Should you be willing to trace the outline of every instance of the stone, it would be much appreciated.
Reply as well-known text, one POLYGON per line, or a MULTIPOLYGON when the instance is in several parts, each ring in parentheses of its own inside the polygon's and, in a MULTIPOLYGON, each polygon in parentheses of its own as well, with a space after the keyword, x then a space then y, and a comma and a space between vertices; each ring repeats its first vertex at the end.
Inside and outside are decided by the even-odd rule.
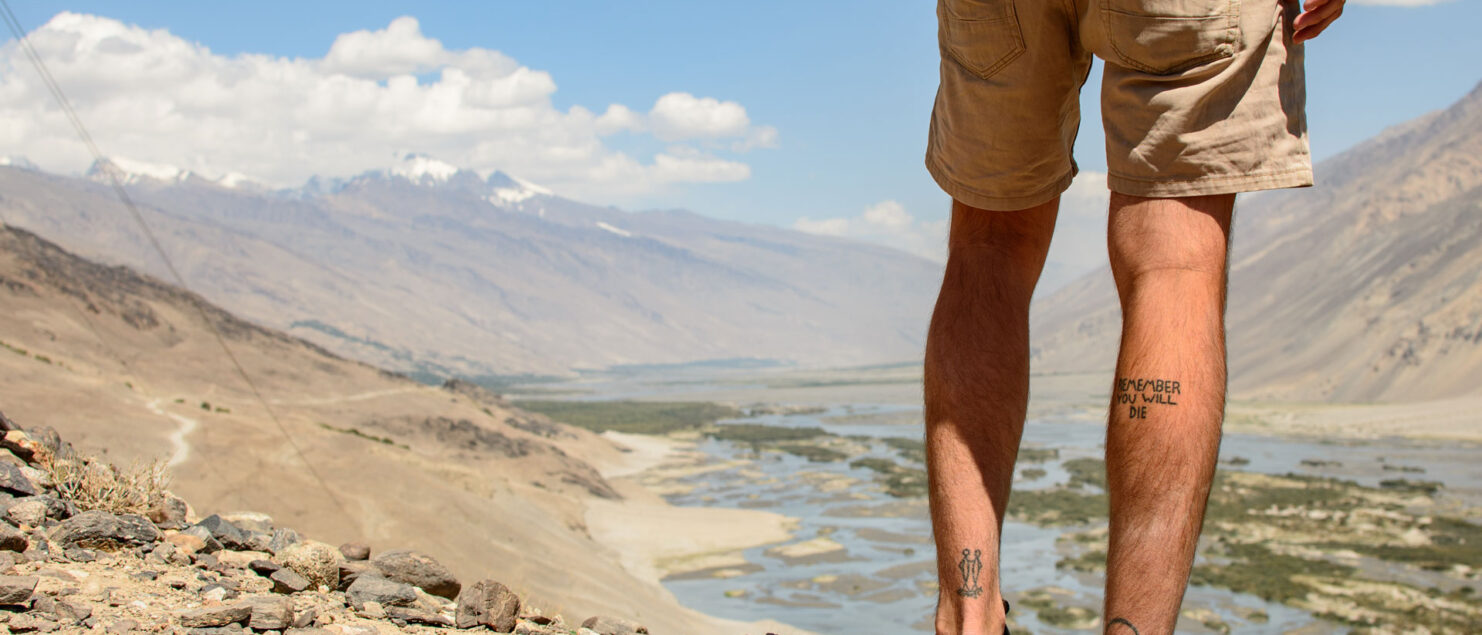
POLYGON ((234 524, 216 513, 202 520, 194 525, 206 529, 224 548, 232 550, 245 550, 249 549, 248 540, 248 535, 234 524))
POLYGON ((121 619, 109 623, 104 629, 106 633, 114 634, 125 635, 139 629, 140 625, 136 620, 130 619, 121 619))
POLYGON ((245 511, 239 511, 220 515, 220 517, 228 521, 236 527, 245 532, 253 532, 271 535, 275 531, 272 517, 261 512, 245 511))
POLYGON ((219 583, 214 583, 203 586, 199 594, 203 598, 219 602, 237 598, 240 594, 236 590, 219 583))
POLYGON ((32 428, 28 432, 32 439, 41 444, 45 449, 47 453, 55 455, 61 453, 64 447, 63 443, 58 432, 50 426, 45 426, 40 428, 32 428))
POLYGON ((80 547, 72 547, 64 550, 64 554, 67 559, 74 562, 93 562, 97 560, 97 553, 93 550, 80 547))
POLYGON ((361 575, 350 586, 346 592, 350 606, 359 610, 366 602, 374 602, 383 606, 410 606, 416 603, 417 597, 414 588, 410 585, 374 575, 361 575))
POLYGON ((182 529, 189 525, 187 518, 190 512, 189 505, 182 499, 166 491, 150 508, 146 516, 159 527, 163 529, 182 529))
POLYGON ((273 573, 282 569, 282 566, 269 560, 261 559, 256 559, 249 562, 246 567, 263 576, 269 576, 273 573))
POLYGON ((271 573, 268 577, 272 582, 272 591, 276 593, 289 594, 300 592, 309 588, 310 584, 306 578, 290 569, 280 569, 271 573))
POLYGON ((394 619, 398 619, 411 624, 419 624, 438 627, 452 628, 454 624, 453 620, 436 613, 414 608, 398 607, 384 607, 387 615, 394 619))
POLYGON ((480 624, 486 625, 497 632, 507 633, 512 631, 516 624, 521 602, 519 597, 504 585, 494 580, 484 579, 462 590, 457 597, 456 624, 458 628, 471 628, 480 624))
POLYGON ((298 612, 295 616, 291 625, 295 629, 305 629, 311 627, 315 622, 318 616, 317 608, 310 607, 302 611, 298 612))
POLYGON ((379 620, 387 618, 387 613, 380 603, 373 601, 365 601, 357 610, 357 614, 368 619, 372 619, 379 620))
POLYGON ((237 551, 226 549, 214 554, 220 563, 227 566, 240 569, 248 568, 251 562, 259 560, 266 560, 270 556, 265 552, 243 551, 237 551))
POLYGON ((461 588, 460 584, 448 569, 431 557, 421 553, 408 550, 396 550, 379 554, 370 562, 383 577, 416 586, 431 594, 451 599, 456 598, 461 588))
MULTIPOLYGON (((164 540, 174 545, 178 551, 187 555, 192 555, 198 552, 210 552, 207 541, 199 536, 190 533, 182 532, 168 534, 164 540)), ((217 542, 217 549, 221 546, 217 542)))
POLYGON ((10 463, 0 462, 0 490, 14 495, 25 496, 34 496, 41 493, 34 483, 24 475, 20 468, 10 463))
POLYGON ((331 589, 338 588, 341 557, 337 549, 325 543, 310 540, 295 543, 285 548, 275 556, 274 560, 283 566, 293 570, 309 580, 310 584, 314 586, 324 585, 331 589))
POLYGON ((19 527, 39 527, 46 520, 49 507, 47 503, 38 496, 15 501, 5 511, 6 520, 19 527))
POLYGON ((0 432, 8 432, 12 430, 22 429, 10 419, 5 416, 3 412, 0 412, 0 432))
POLYGON ((36 486, 42 490, 52 488, 56 485, 49 472, 27 465, 17 467, 21 473, 36 486))
POLYGON ((39 581, 37 576, 0 576, 0 605, 14 605, 21 604, 29 600, 39 581))
POLYGON ((176 614, 181 626, 189 628, 217 627, 229 624, 245 622, 251 617, 252 611, 251 607, 245 604, 234 604, 205 607, 178 612, 176 614))
POLYGON ((30 546, 27 536, 23 532, 7 523, 0 523, 0 550, 22 553, 26 551, 30 546))
POLYGON ((300 538, 295 530, 288 528, 278 528, 273 531, 267 550, 267 551, 276 555, 287 547, 300 541, 300 538))
POLYGON ((0 437, 0 447, 6 449, 19 458, 29 463, 34 463, 49 457, 52 453, 42 443, 32 438, 30 434, 22 430, 11 430, 4 433, 3 437, 0 437))
POLYGON ((93 549, 115 550, 152 543, 160 538, 160 531, 145 517, 131 514, 115 515, 99 509, 78 514, 62 522, 49 532, 50 539, 65 547, 78 546, 93 549))
POLYGON ((251 615, 248 626, 256 631, 285 629, 291 625, 293 616, 292 602, 289 598, 280 596, 259 596, 244 602, 251 607, 251 615))
POLYGON ((589 629, 601 635, 647 635, 649 631, 646 627, 626 619, 603 616, 592 616, 583 622, 581 627, 589 629))
POLYGON ((340 582, 338 586, 338 590, 344 591, 353 583, 358 576, 367 573, 377 575, 373 566, 365 561, 343 561, 339 564, 340 582))
POLYGON ((360 561, 368 560, 370 556, 371 550, 369 546, 363 543, 357 542, 351 542, 340 545, 339 549, 345 560, 360 561))
POLYGON ((223 548, 220 542, 213 537, 211 530, 196 523, 180 531, 180 534, 185 535, 193 536, 203 541, 206 545, 201 551, 208 553, 213 553, 223 548))
POLYGON ((265 552, 270 552, 271 540, 271 536, 267 534, 258 532, 247 532, 247 541, 248 549, 252 551, 265 552))
POLYGON ((85 603, 65 600, 56 600, 49 611, 64 622, 75 624, 83 621, 91 617, 93 610, 91 606, 85 603))
POLYGON ((44 632, 52 632, 59 629, 60 625, 53 621, 42 617, 30 614, 23 614, 12 617, 6 625, 11 633, 44 632))
POLYGON ((0 551, 0 573, 4 573, 10 571, 17 563, 22 561, 23 556, 14 552, 0 551))

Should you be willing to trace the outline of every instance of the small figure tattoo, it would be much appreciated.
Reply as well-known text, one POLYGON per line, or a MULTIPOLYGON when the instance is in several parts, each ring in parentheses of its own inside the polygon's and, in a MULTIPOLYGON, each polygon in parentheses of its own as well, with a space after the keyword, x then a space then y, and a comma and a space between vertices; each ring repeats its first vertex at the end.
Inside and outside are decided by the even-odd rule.
POLYGON ((1113 630, 1113 627, 1120 625, 1124 626, 1131 631, 1132 635, 1140 635, 1139 631, 1127 618, 1117 617, 1108 622, 1107 629, 1108 634, 1115 633, 1126 632, 1123 630, 1113 630))
POLYGON ((962 549, 962 558, 958 566, 962 576, 962 587, 957 591, 960 596, 971 598, 976 598, 982 596, 983 590, 979 583, 979 575, 982 569, 981 550, 962 549))

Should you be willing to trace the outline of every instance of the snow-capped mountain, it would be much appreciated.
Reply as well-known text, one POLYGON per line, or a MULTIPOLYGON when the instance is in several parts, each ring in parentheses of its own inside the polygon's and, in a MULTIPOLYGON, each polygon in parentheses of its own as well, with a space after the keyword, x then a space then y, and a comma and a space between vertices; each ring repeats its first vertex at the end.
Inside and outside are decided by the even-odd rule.
POLYGON ((293 189, 244 188, 178 168, 117 159, 98 165, 83 179, 0 167, 5 218, 89 257, 162 275, 165 271, 126 214, 121 214, 102 170, 116 170, 194 291, 240 315, 302 336, 344 355, 398 369, 474 375, 488 373, 558 373, 580 368, 738 358, 813 364, 877 363, 917 357, 940 266, 884 247, 763 226, 721 221, 682 211, 633 213, 579 203, 519 177, 498 171, 483 175, 422 155, 404 155, 382 168, 347 178, 315 178, 293 189))

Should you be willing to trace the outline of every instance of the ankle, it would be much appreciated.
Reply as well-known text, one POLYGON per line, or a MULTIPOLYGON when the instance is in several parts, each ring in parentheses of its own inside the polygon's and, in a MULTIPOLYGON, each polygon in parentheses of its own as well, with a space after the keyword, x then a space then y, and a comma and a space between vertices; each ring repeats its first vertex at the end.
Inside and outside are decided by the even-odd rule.
POLYGON ((997 588, 983 587, 981 595, 971 598, 955 596, 950 597, 944 592, 940 593, 935 619, 935 630, 938 635, 1000 635, 1004 630, 1006 619, 1003 601, 997 588))

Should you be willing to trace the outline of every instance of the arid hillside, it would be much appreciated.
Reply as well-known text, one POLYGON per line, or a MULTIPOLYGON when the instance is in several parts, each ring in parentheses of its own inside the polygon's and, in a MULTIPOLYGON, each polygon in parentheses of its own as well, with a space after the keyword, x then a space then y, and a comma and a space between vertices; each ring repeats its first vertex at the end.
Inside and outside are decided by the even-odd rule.
POLYGON ((52 426, 83 451, 126 465, 133 460, 169 458, 176 493, 203 509, 260 511, 326 541, 354 541, 414 548, 436 557, 462 579, 478 579, 494 573, 533 603, 570 614, 602 614, 638 620, 657 633, 792 631, 778 625, 746 628, 683 609, 657 582, 637 578, 619 564, 617 553, 592 539, 583 523, 588 503, 628 504, 636 494, 621 494, 598 470, 620 468, 631 457, 609 439, 511 408, 498 397, 463 383, 436 389, 336 356, 304 341, 244 322, 182 291, 119 267, 103 267, 73 256, 27 231, 0 227, 0 394, 6 415, 34 426, 52 426), (277 422, 255 399, 201 316, 207 316, 276 414, 277 422))
MULTIPOLYGON (((1482 223, 1482 90, 1482 85, 1450 108, 1396 127, 1318 166, 1317 187, 1248 196, 1236 205, 1228 317, 1231 381, 1234 394, 1244 398, 1315 401, 1412 401, 1477 394, 1482 382, 1482 223)), ((1035 306, 1033 349, 1036 371, 1109 370, 1113 365, 1121 321, 1110 274, 1102 268, 1035 306)))

